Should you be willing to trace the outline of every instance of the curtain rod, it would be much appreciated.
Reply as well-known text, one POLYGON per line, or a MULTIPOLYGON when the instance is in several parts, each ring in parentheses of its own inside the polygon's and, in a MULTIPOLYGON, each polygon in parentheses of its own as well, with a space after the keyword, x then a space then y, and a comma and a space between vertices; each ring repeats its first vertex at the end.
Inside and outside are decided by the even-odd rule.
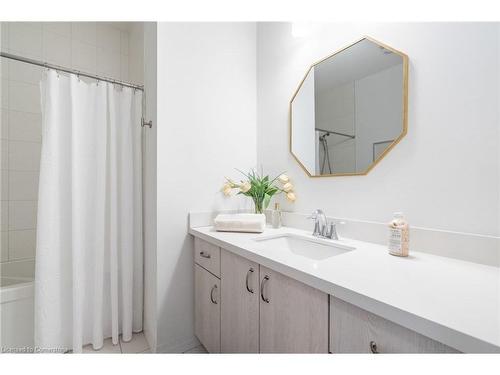
POLYGON ((50 69, 75 75, 95 79, 101 81, 108 82, 131 88, 142 91, 144 91, 144 86, 140 85, 136 85, 131 83, 100 76, 80 71, 73 69, 60 66, 16 55, 4 52, 0 52, 0 57, 2 57, 26 63, 43 67, 50 69))
POLYGON ((357 138, 354 136, 356 135, 352 135, 344 133, 337 132, 329 130, 319 129, 321 128, 315 128, 316 131, 320 131, 325 133, 329 133, 337 135, 343 136, 353 139, 357 138))

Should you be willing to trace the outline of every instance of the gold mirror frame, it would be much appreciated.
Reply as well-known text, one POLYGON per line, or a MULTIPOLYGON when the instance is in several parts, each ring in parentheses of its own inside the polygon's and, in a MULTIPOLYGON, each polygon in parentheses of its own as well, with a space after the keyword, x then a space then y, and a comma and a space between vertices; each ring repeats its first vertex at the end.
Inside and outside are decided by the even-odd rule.
POLYGON ((353 176, 366 175, 394 148, 407 133, 408 123, 408 83, 409 59, 406 54, 368 36, 365 36, 348 45, 338 50, 332 54, 316 62, 310 66, 296 90, 289 103, 289 150, 293 157, 308 176, 313 178, 322 177, 353 176), (302 86, 309 73, 315 66, 364 40, 368 40, 402 57, 403 61, 403 128, 401 133, 379 156, 367 169, 361 172, 340 173, 317 175, 312 175, 293 152, 292 147, 292 103, 302 86))

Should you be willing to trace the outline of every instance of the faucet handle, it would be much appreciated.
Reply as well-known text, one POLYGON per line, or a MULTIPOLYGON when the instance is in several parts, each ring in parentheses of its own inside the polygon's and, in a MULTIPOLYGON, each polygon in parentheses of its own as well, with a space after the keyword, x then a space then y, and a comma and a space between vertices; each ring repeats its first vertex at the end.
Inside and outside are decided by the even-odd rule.
POLYGON ((330 239, 334 239, 335 236, 336 238, 336 224, 334 221, 330 221, 328 224, 328 228, 324 230, 326 231, 325 236, 325 237, 330 239))
POLYGON ((338 224, 345 224, 345 222, 343 221, 335 221, 333 220, 329 222, 328 228, 326 231, 326 237, 330 239, 338 240, 337 225, 338 224))
POLYGON ((329 224, 334 224, 332 225, 337 226, 339 224, 343 225, 344 223, 345 225, 345 221, 340 221, 333 220, 329 221, 329 224))

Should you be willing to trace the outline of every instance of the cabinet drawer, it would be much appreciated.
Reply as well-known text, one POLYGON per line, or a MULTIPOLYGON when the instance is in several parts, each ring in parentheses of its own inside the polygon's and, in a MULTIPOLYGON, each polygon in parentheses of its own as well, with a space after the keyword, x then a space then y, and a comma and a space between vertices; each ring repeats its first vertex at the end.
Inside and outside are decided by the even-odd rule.
POLYGON ((196 263, 212 273, 218 277, 220 277, 220 248, 196 237, 195 236, 194 257, 195 263, 196 263))
POLYGON ((330 352, 335 353, 370 353, 374 352, 383 353, 457 353, 456 350, 429 338, 355 306, 330 295, 330 352))
POLYGON ((209 353, 220 353, 220 308, 221 304, 220 291, 220 280, 203 268, 195 264, 195 335, 205 347, 209 353))

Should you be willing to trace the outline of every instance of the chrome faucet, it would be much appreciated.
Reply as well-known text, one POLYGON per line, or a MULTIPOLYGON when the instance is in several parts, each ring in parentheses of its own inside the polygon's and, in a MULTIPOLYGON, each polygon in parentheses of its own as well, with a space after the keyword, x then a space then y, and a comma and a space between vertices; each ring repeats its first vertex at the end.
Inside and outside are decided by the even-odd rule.
POLYGON ((327 217, 321 209, 317 209, 307 218, 315 220, 314 229, 312 235, 316 237, 326 238, 329 239, 338 240, 338 236, 336 227, 336 223, 332 221, 328 223, 327 217))
POLYGON ((327 220, 326 216, 322 210, 321 209, 317 209, 307 218, 315 220, 313 233, 312 235, 318 237, 323 237, 326 230, 327 220))

